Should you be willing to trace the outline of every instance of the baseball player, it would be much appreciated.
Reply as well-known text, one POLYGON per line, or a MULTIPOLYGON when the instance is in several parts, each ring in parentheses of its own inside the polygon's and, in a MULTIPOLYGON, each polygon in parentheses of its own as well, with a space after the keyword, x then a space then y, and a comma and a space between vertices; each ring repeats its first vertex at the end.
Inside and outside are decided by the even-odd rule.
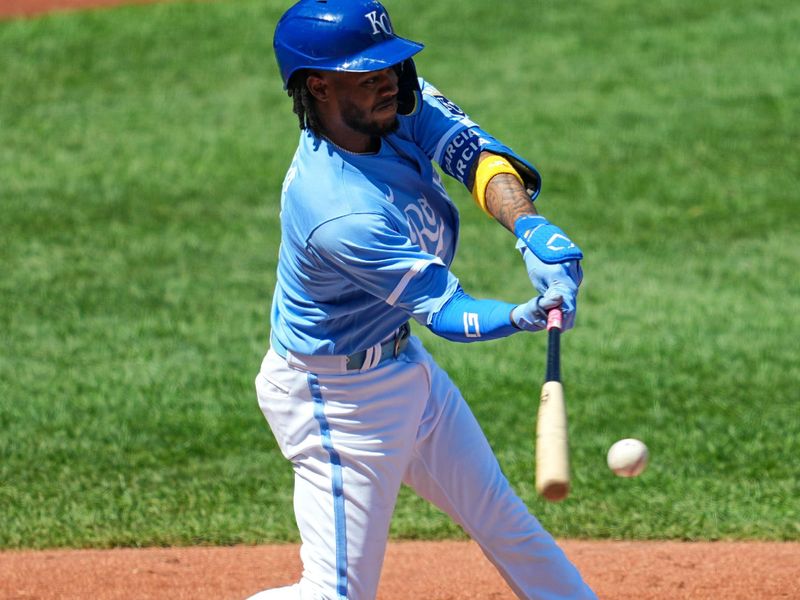
POLYGON ((392 514, 402 482, 446 512, 470 534, 520 598, 596 598, 573 565, 512 490, 478 424, 458 389, 409 329, 409 320, 455 342, 478 342, 544 328, 547 310, 561 305, 567 329, 573 324, 583 255, 564 233, 536 212, 533 202, 540 189, 540 176, 530 163, 475 124, 459 107, 417 75, 412 57, 424 46, 396 35, 384 6, 374 0, 300 0, 282 16, 275 31, 274 48, 285 88, 293 100, 301 131, 299 145, 284 180, 281 199, 282 238, 272 307, 270 347, 255 381, 259 403, 280 448, 295 470, 294 508, 301 539, 302 578, 296 584, 255 594, 252 599, 372 600, 376 594, 392 514), (466 186, 482 209, 513 233, 537 295, 520 305, 469 296, 450 269, 458 243, 459 215, 431 161, 466 186))

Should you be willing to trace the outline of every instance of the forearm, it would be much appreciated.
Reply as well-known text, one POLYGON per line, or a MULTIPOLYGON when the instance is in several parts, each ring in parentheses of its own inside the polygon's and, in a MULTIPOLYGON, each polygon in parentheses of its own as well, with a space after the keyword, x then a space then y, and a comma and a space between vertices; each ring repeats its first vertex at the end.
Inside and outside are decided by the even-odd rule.
POLYGON ((428 328, 437 335, 456 342, 469 342, 490 340, 505 337, 520 330, 512 323, 511 313, 515 306, 501 301, 486 299, 475 299, 464 292, 459 286, 454 295, 432 317, 428 328))
MULTIPOLYGON (((514 233, 514 223, 522 216, 538 214, 534 204, 525 188, 518 178, 508 173, 500 173, 489 180, 485 193, 487 211, 510 232, 514 233)), ((492 153, 485 151, 481 153, 480 160, 492 157, 492 153)))
MULTIPOLYGON (((542 294, 546 294, 557 285, 561 288, 556 295, 563 304, 563 310, 568 329, 574 317, 577 290, 583 276, 579 261, 583 258, 582 252, 566 235, 562 230, 537 213, 531 195, 524 185, 518 170, 505 156, 483 150, 475 170, 472 192, 477 204, 490 216, 494 218, 518 238, 517 246, 522 253, 532 284, 542 294)), ((534 327, 540 324, 534 317, 534 327)))

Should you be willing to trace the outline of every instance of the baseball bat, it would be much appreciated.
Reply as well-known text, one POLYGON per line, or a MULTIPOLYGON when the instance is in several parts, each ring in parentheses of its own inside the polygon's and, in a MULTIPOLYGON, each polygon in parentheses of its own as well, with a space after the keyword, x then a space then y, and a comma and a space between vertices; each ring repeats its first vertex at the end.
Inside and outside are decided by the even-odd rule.
POLYGON ((536 488, 538 493, 548 501, 556 502, 567 498, 570 486, 568 436, 566 409, 560 374, 560 337, 562 329, 563 314, 560 308, 549 310, 547 325, 548 337, 546 374, 541 393, 537 419, 536 436, 536 488))

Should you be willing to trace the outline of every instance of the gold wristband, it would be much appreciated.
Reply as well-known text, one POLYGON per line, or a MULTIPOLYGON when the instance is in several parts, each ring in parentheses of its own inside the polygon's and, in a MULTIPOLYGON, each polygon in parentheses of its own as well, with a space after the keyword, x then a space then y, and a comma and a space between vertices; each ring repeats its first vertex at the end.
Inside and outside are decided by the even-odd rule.
POLYGON ((487 209, 485 193, 490 180, 496 175, 504 173, 510 174, 514 176, 524 185, 523 179, 506 158, 500 155, 494 155, 480 160, 476 171, 472 194, 476 202, 487 215, 492 216, 487 209))

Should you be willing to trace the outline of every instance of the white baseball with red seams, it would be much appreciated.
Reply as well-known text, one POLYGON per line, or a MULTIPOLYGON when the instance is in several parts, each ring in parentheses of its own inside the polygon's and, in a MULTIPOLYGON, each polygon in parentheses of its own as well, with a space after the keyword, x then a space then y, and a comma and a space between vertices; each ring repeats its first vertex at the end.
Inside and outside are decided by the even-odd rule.
POLYGON ((645 469, 647 465, 649 457, 649 452, 647 447, 644 443, 637 439, 627 438, 618 441, 611 446, 607 455, 607 463, 609 468, 617 475, 621 477, 634 477, 640 475, 645 469))

